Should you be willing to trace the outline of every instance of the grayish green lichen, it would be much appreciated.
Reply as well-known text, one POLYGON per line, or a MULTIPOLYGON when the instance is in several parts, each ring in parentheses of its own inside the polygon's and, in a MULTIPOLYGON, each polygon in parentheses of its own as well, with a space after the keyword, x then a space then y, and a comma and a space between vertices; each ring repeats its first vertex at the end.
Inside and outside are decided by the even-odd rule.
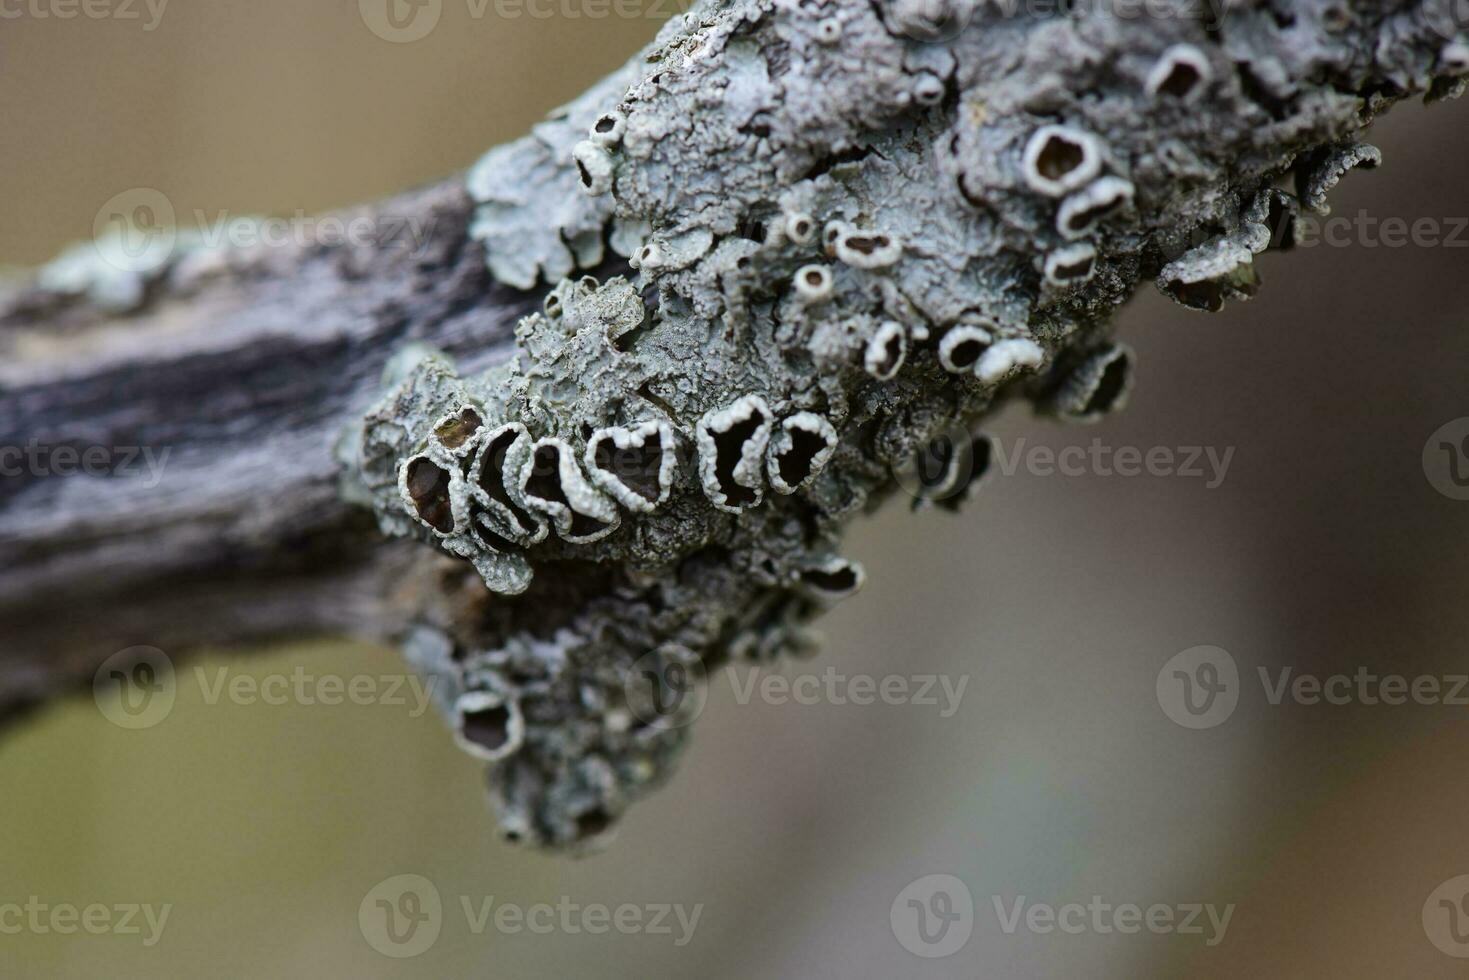
POLYGON ((1187 0, 1149 4, 1150 16, 1124 18, 1087 7, 1042 16, 974 2, 720 0, 675 19, 627 68, 473 170, 468 187, 480 206, 472 231, 497 279, 521 288, 549 285, 544 310, 519 324, 515 358, 468 378, 439 356, 421 356, 366 419, 351 456, 358 498, 370 501, 385 533, 414 536, 468 562, 488 588, 460 581, 458 606, 427 619, 408 641, 414 662, 446 678, 460 737, 493 762, 492 783, 507 834, 555 847, 600 839, 628 805, 667 774, 684 739, 688 695, 703 670, 730 657, 764 660, 810 649, 807 618, 862 585, 862 570, 836 554, 843 525, 893 491, 895 476, 925 465, 915 500, 955 505, 988 464, 989 442, 966 435, 984 414, 1013 398, 1060 416, 1092 421, 1126 399, 1132 356, 1107 340, 1112 311, 1148 279, 1187 306, 1210 309, 1254 291, 1253 257, 1288 235, 1300 205, 1312 208, 1348 167, 1376 159, 1355 138, 1381 108, 1412 92, 1444 95, 1466 69, 1462 36, 1443 34, 1432 5, 1388 5, 1341 25, 1326 1, 1232 4, 1221 21, 1200 21, 1187 0), (603 261, 609 248, 630 261, 632 277, 569 278, 603 261), (1275 186, 1294 172, 1301 200, 1275 186))

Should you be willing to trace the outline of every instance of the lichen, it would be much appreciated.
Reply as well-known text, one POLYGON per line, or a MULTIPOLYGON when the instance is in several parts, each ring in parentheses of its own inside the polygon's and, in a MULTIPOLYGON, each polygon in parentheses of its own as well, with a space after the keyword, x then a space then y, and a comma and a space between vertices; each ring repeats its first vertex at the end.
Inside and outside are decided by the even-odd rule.
POLYGON ((1043 16, 974 1, 720 0, 675 18, 630 66, 472 170, 468 187, 479 208, 471 231, 497 280, 522 289, 548 284, 543 310, 519 323, 516 357, 465 378, 431 352, 404 361, 352 447, 349 497, 370 502, 385 533, 415 537, 462 561, 445 586, 456 601, 426 616, 410 637, 410 656, 449 678, 459 736, 494 758, 491 783, 508 836, 549 847, 603 840, 629 805, 668 774, 686 737, 687 705, 705 670, 732 657, 762 661, 810 649, 809 618, 862 585, 862 570, 836 553, 847 521, 913 480, 915 503, 955 507, 987 469, 991 447, 973 428, 1000 405, 1021 399, 1052 415, 1091 422, 1126 400, 1132 355, 1110 340, 1112 312, 1148 279, 1185 305, 1209 310, 1255 291, 1254 256, 1288 243, 1298 209, 1314 209, 1348 167, 1376 160, 1356 138, 1379 110, 1409 93, 1440 94, 1467 69, 1462 36, 1444 34, 1424 7, 1409 4, 1344 24, 1327 3, 1234 5, 1218 23, 1190 17, 1188 0, 1158 0, 1142 18, 1084 6, 1043 16), (589 277, 609 251, 627 258, 630 274, 589 277), (1299 195, 1278 187, 1294 171, 1299 195))

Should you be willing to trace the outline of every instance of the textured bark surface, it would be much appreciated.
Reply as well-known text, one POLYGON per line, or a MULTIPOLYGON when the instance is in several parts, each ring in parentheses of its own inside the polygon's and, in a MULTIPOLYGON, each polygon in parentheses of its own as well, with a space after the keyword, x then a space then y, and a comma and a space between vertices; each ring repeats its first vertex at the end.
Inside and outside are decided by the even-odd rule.
POLYGON ((134 643, 176 651, 314 633, 390 638, 404 623, 396 605, 407 565, 424 563, 415 550, 383 542, 366 514, 340 500, 331 449, 345 426, 379 396, 382 367, 402 343, 420 339, 484 364, 506 355, 515 322, 536 299, 492 282, 479 248, 465 236, 470 203, 457 180, 379 204, 376 214, 418 220, 431 234, 413 245, 383 240, 372 247, 308 246, 234 253, 206 266, 180 263, 147 278, 146 298, 124 313, 37 283, 14 283, 0 304, 0 445, 33 452, 8 457, 0 498, 0 713, 88 682, 101 659, 134 643), (106 449, 106 474, 53 465, 58 447, 106 449))
POLYGON ((1396 99, 1459 93, 1469 54, 1449 5, 1300 3, 1024 11, 1010 5, 899 1, 888 5, 739 0, 701 6, 669 25, 649 50, 518 142, 490 153, 459 189, 436 188, 385 207, 434 217, 427 247, 324 248, 219 256, 188 246, 129 282, 76 261, 5 302, 0 442, 172 448, 157 487, 79 476, 8 484, 0 515, 0 620, 17 669, 8 702, 41 696, 127 643, 184 646, 316 630, 406 636, 410 658, 436 675, 464 747, 489 761, 507 835, 555 847, 595 840, 676 761, 699 671, 732 656, 760 661, 810 649, 805 622, 861 585, 864 572, 835 553, 846 522, 891 494, 917 461, 936 464, 908 485, 919 501, 955 505, 983 468, 985 444, 973 427, 1002 403, 1025 400, 1044 413, 1091 422, 1125 400, 1132 355, 1109 337, 1112 312, 1148 279, 1187 308, 1210 310, 1255 292, 1254 254, 1290 246, 1297 213, 1323 210, 1326 193, 1348 169, 1378 162, 1362 131, 1396 99))

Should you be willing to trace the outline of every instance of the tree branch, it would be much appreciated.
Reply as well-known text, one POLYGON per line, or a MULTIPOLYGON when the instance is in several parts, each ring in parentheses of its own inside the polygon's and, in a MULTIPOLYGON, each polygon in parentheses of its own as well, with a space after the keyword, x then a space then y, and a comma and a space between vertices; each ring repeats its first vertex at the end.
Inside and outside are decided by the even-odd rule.
POLYGON ((1463 32, 1443 3, 1360 5, 1151 3, 1144 12, 1077 8, 1054 16, 962 0, 805 5, 794 0, 734 0, 697 6, 622 71, 471 171, 463 193, 443 187, 386 206, 434 218, 428 253, 416 257, 386 246, 246 256, 186 248, 136 282, 62 267, 0 314, 16 363, 0 374, 0 434, 15 442, 173 446, 164 481, 152 489, 89 476, 21 480, 0 503, 2 618, 35 697, 121 645, 76 652, 127 626, 180 644, 312 629, 404 634, 409 658, 437 677, 462 745, 488 761, 506 834, 553 847, 599 840, 625 809, 672 769, 698 701, 687 679, 727 657, 766 660, 810 646, 805 622, 861 586, 863 571, 836 553, 845 524, 905 483, 919 503, 957 504, 987 458, 973 426, 1006 401, 1089 422, 1125 401, 1133 355, 1110 338, 1111 314, 1146 279, 1189 308, 1211 310, 1255 292, 1254 254, 1290 245, 1298 212, 1317 210, 1345 170, 1379 159, 1359 136, 1395 100, 1459 94, 1469 63, 1463 32), (89 612, 54 632, 30 623, 80 606, 89 612), (119 323, 96 311, 97 302, 139 306, 119 323), (386 543, 344 501, 370 508, 386 543))
MULTIPOLYGON (((345 427, 379 395, 381 369, 394 351, 412 339, 465 355, 466 363, 488 364, 509 354, 514 324, 537 298, 492 282, 480 248, 466 235, 471 203, 456 180, 343 217, 366 220, 382 234, 362 247, 310 243, 218 253, 180 249, 166 265, 142 275, 146 297, 123 313, 92 302, 85 288, 47 288, 47 278, 14 286, 0 307, 0 635, 0 713, 82 683, 110 652, 141 642, 177 651, 315 633, 346 633, 383 640, 401 630, 404 620, 393 601, 406 566, 423 562, 414 549, 383 544, 365 513, 340 500, 331 448, 345 427), (409 226, 426 232, 412 241, 393 232, 409 226)), ((123 275, 94 254, 92 279, 123 275)))

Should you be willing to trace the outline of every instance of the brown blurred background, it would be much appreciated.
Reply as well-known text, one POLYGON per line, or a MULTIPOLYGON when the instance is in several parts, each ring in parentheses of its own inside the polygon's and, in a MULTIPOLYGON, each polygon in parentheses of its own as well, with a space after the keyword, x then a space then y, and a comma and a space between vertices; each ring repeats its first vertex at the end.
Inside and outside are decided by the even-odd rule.
MULTIPOLYGON (((993 427, 1007 453, 1019 444, 1234 448, 1223 483, 1179 476, 994 476, 959 516, 894 507, 855 528, 847 550, 869 569, 867 592, 826 619, 827 651, 782 673, 968 678, 958 711, 942 718, 938 706, 741 703, 720 672, 678 779, 632 811, 612 849, 582 861, 531 855, 496 841, 477 764, 457 751, 436 715, 393 706, 210 704, 186 664, 173 714, 149 730, 119 730, 83 697, 45 712, 0 745, 0 903, 171 903, 162 938, 0 932, 0 973, 20 977, 1154 977, 1459 977, 1466 966, 1430 943, 1419 915, 1436 886, 1469 870, 1469 706, 1269 704, 1256 669, 1444 676, 1469 670, 1469 504, 1435 492, 1419 458, 1431 432, 1469 413, 1469 233, 1458 247, 1316 247, 1265 259, 1262 296, 1210 319, 1146 294, 1122 314, 1122 334, 1138 350, 1139 382, 1127 411, 1096 428, 1066 429, 1015 412, 993 427), (692 942, 665 935, 473 932, 459 904, 703 903, 692 942), (1095 894, 1108 903, 1234 905, 1225 936, 1003 931, 994 902, 1085 903, 1095 894), (1221 726, 1192 731, 1171 722, 1154 693, 1158 671, 1175 653, 1203 643, 1227 648, 1241 670, 1240 706, 1221 726), (358 905, 379 880, 410 872, 433 880, 446 907, 439 941, 413 960, 381 956, 358 929, 358 905), (973 936, 952 957, 919 959, 894 936, 889 910, 905 885, 932 872, 958 876, 974 898, 973 936)), ((458 171, 623 61, 663 23, 650 0, 641 18, 471 16, 464 0, 446 0, 438 28, 417 43, 387 43, 366 28, 354 0, 174 1, 151 32, 142 2, 137 20, 21 17, 0 22, 1 264, 35 264, 90 232, 99 205, 132 186, 163 190, 181 215, 312 212, 390 193, 458 171)), ((1437 219, 1446 234, 1468 208, 1469 104, 1401 108, 1375 132, 1388 162, 1374 175, 1350 176, 1333 199, 1337 215, 1437 219)), ((333 644, 202 660, 210 674, 388 676, 403 671, 394 651, 333 644)))

